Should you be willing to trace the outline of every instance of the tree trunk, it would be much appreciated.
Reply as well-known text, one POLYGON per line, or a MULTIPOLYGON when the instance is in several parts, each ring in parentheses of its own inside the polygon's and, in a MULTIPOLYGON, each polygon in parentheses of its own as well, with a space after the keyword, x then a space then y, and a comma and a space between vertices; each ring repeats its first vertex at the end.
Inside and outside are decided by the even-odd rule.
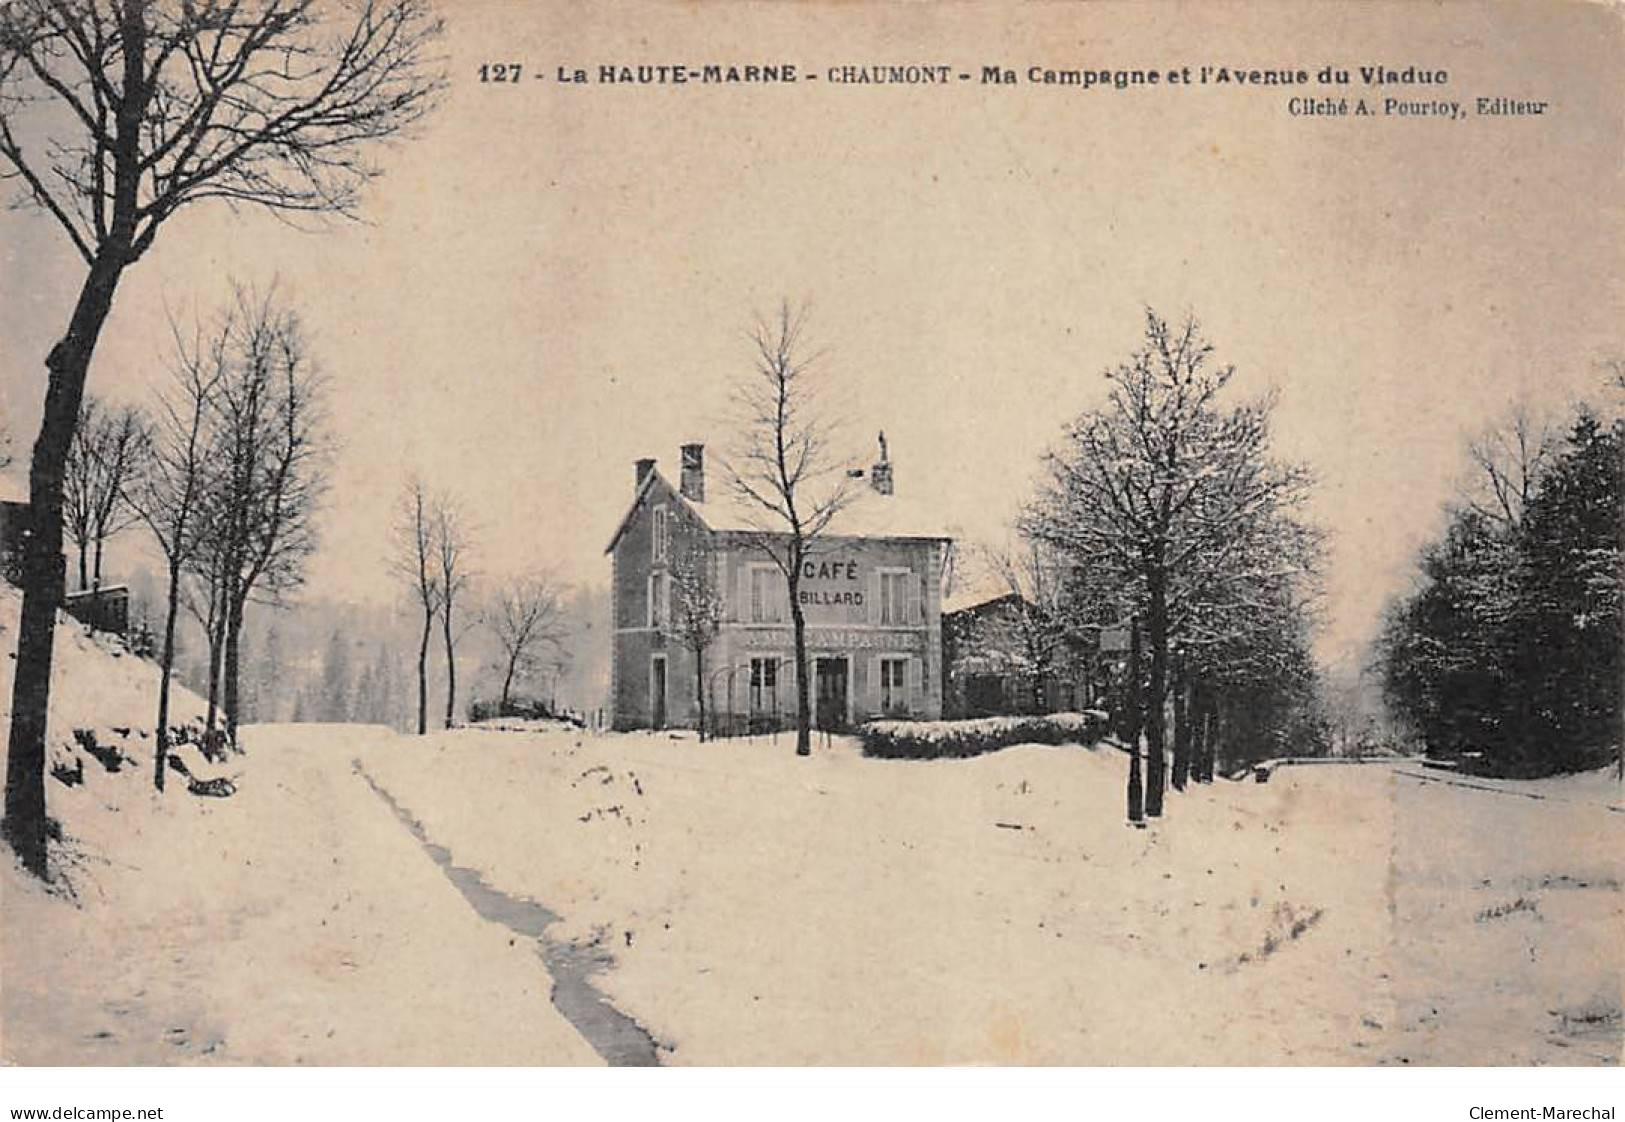
POLYGON ((1211 783, 1212 777, 1210 700, 1207 691, 1198 678, 1192 681, 1190 699, 1192 727, 1192 778, 1199 783, 1211 783))
POLYGON ((1214 779, 1214 747, 1219 739, 1219 700, 1206 689, 1202 689, 1202 782, 1209 785, 1214 779))
POLYGON ((426 734, 427 722, 427 658, 434 617, 433 612, 426 607, 418 660, 418 687, 417 732, 420 736, 426 734))
POLYGON ((444 726, 447 730, 453 727, 455 714, 456 672, 452 617, 453 605, 448 595, 443 612, 443 633, 447 665, 448 682, 444 726))
MULTIPOLYGON (((46 358, 48 377, 41 428, 31 453, 29 535, 24 546, 22 572, 24 593, 18 634, 7 758, 4 820, 0 828, 28 871, 45 880, 48 876, 46 849, 45 758, 55 618, 64 596, 65 568, 62 552, 63 469, 82 403, 89 364, 124 265, 128 237, 114 237, 94 260, 77 301, 68 330, 46 358)), ((133 234, 133 183, 127 233, 133 234)), ((139 54, 145 43, 125 44, 139 54)))
POLYGON ((1129 822, 1142 825, 1144 818, 1144 794, 1141 777, 1140 739, 1142 723, 1142 702, 1140 682, 1141 668, 1141 643, 1138 619, 1131 621, 1130 652, 1127 697, 1128 711, 1126 731, 1130 748, 1130 764, 1127 795, 1129 822))
POLYGON ((1171 783, 1175 790, 1184 791, 1190 776, 1191 767, 1190 686, 1187 671, 1182 663, 1177 670, 1174 686, 1174 699, 1173 762, 1171 783))
POLYGON ((696 678, 699 724, 699 739, 702 744, 706 741, 706 716, 705 693, 704 648, 696 648, 696 678))
POLYGON ((507 715, 508 707, 511 691, 511 684, 516 672, 516 666, 519 655, 517 648, 508 659, 500 695, 498 711, 498 716, 503 717, 507 715))
POLYGON ((805 618, 798 598, 800 563, 798 558, 793 568, 794 575, 788 581, 794 636, 794 652, 796 664, 797 713, 796 755, 801 756, 811 756, 811 722, 809 680, 806 649, 805 618))
POLYGON ((155 788, 161 793, 165 788, 167 757, 170 741, 169 711, 179 600, 180 563, 172 560, 169 567, 169 585, 164 636, 160 668, 161 672, 155 741, 154 776, 155 788))
POLYGON ((241 596, 232 596, 227 618, 223 691, 227 741, 234 750, 241 751, 238 739, 238 727, 240 719, 240 654, 242 625, 245 605, 241 596))
MULTIPOLYGON (((225 613, 212 604, 208 632, 208 686, 205 734, 206 748, 212 752, 214 747, 211 743, 216 726, 216 719, 219 712, 219 691, 225 636, 225 613)), ((211 599, 216 595, 211 590, 211 599)))
POLYGON ((88 589, 87 545, 83 542, 77 542, 78 586, 79 592, 88 589))
POLYGON ((103 558, 105 535, 99 533, 95 540, 94 561, 91 588, 98 591, 102 585, 103 558))
POLYGON ((1166 772, 1164 702, 1167 694, 1168 644, 1166 589, 1166 575, 1159 570, 1153 572, 1149 584, 1148 635, 1150 646, 1150 670, 1148 691, 1143 708, 1147 734, 1146 813, 1148 817, 1158 817, 1162 815, 1166 772))

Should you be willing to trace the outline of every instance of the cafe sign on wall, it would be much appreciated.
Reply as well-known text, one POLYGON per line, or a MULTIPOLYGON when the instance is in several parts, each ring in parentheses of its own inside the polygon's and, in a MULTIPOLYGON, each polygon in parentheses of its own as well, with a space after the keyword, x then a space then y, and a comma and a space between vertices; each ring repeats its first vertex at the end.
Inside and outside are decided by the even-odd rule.
POLYGON ((863 608, 865 601, 865 584, 858 561, 842 558, 807 559, 803 564, 797 599, 804 608, 838 607, 863 608))

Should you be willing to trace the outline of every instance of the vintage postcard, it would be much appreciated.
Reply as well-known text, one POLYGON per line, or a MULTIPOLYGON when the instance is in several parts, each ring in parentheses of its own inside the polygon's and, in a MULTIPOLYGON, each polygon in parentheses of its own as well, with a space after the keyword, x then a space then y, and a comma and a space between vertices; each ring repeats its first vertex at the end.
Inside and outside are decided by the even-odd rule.
MULTIPOLYGON (((1622 1048, 1621 442, 1625 437, 1625 22, 1617 5, 1582 3, 571 3, 546 0, 7 0, 0 11, 0 513, 0 719, 7 745, 0 1052, 8 1066, 1617 1066, 1622 1048)), ((1614 1117, 1583 1093, 1543 1117, 1614 1117)))

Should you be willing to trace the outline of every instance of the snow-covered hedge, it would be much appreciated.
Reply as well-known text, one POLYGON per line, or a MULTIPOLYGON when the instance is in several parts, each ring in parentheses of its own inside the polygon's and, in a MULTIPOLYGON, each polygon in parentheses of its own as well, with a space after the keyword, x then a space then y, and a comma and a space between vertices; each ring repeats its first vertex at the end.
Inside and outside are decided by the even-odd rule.
POLYGON ((883 758, 933 759, 969 757, 1019 744, 1091 744, 1105 734, 1109 721, 1106 713, 1096 710, 1084 712, 1029 716, 1006 716, 954 721, 917 721, 885 720, 868 722, 857 729, 865 755, 883 758))

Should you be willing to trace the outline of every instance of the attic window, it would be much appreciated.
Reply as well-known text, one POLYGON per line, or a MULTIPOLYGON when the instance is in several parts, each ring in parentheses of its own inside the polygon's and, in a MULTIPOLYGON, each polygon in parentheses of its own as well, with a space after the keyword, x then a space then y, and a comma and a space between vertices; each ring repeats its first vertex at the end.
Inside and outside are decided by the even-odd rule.
POLYGON ((669 551, 669 538, 668 515, 667 509, 663 506, 656 506, 653 513, 652 554, 654 561, 666 561, 669 551))

